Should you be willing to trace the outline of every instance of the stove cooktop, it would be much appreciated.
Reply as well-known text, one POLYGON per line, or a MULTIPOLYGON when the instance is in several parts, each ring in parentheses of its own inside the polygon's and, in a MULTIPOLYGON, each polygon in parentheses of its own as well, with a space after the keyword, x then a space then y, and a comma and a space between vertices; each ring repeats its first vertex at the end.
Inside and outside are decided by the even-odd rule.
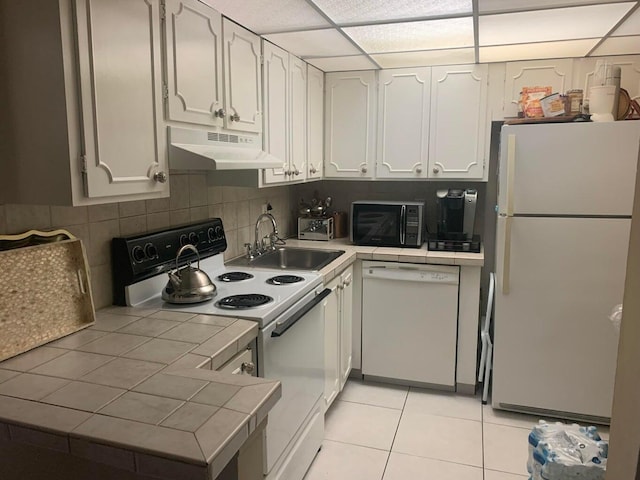
MULTIPOLYGON (((264 327, 308 294, 322 286, 322 278, 317 272, 272 270, 246 267, 225 267, 222 252, 226 251, 226 239, 221 219, 214 218, 207 221, 173 228, 167 230, 113 239, 112 252, 114 275, 114 304, 125 305, 210 315, 229 316, 258 321, 264 327), (186 243, 194 244, 200 253, 200 267, 216 285, 217 295, 210 300, 195 304, 170 304, 161 300, 161 292, 168 280, 166 271, 176 268, 176 252, 186 243), (241 295, 256 297, 269 297, 271 300, 251 306, 244 302, 240 308, 230 308, 222 299, 241 295)), ((188 254, 180 257, 178 265, 182 266, 189 262, 196 264, 197 258, 195 254, 188 254)))
POLYGON ((145 308, 151 308, 197 314, 228 316, 258 321, 261 327, 267 325, 311 291, 322 286, 322 278, 318 273, 302 271, 288 272, 284 277, 295 276, 301 280, 291 283, 269 283, 268 280, 282 275, 281 271, 258 269, 233 267, 233 270, 224 266, 222 255, 215 255, 201 261, 200 268, 208 274, 217 288, 217 294, 213 299, 197 304, 171 304, 163 301, 160 297, 161 289, 165 286, 168 279, 167 274, 163 273, 126 287, 129 305, 145 308), (256 306, 239 308, 230 308, 226 305, 221 306, 219 302, 225 298, 240 295, 263 295, 273 300, 256 306), (240 272, 248 274, 252 277, 232 282, 218 279, 230 273, 235 275, 240 272))

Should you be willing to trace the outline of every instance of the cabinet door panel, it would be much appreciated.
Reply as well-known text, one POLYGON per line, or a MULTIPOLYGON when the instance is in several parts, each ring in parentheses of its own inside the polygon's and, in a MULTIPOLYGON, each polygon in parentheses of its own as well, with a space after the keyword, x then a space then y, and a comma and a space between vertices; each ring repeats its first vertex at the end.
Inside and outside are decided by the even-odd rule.
POLYGON ((340 277, 342 284, 340 310, 341 329, 340 340, 340 390, 344 387, 350 373, 352 366, 352 340, 353 318, 353 266, 351 266, 340 277))
POLYGON ((323 113, 324 105, 324 73, 311 65, 307 65, 308 72, 307 95, 307 159, 308 163, 307 176, 308 179, 322 178, 323 172, 324 144, 324 117, 323 113))
POLYGON ((375 158, 376 94, 376 73, 372 71, 359 72, 333 73, 326 75, 326 102, 325 135, 326 139, 325 158, 325 177, 369 178, 373 176, 373 162, 375 158))
POLYGON ((460 178, 477 179, 482 178, 484 171, 485 140, 487 133, 487 123, 486 118, 488 66, 483 65, 432 67, 432 93, 429 146, 429 177, 434 178, 460 178))
POLYGON ((429 131, 431 68, 421 68, 419 69, 406 69, 388 70, 380 72, 379 89, 379 114, 377 162, 376 176, 380 178, 423 178, 427 176, 429 131))
POLYGON ((633 56, 614 56, 606 58, 584 58, 575 60, 574 87, 582 89, 585 98, 589 98, 589 88, 594 85, 594 80, 597 60, 606 61, 610 64, 621 68, 621 87, 627 90, 631 98, 636 98, 640 97, 640 56, 635 55, 633 56))
POLYGON ((195 0, 165 0, 166 10, 165 35, 167 62, 167 79, 168 97, 167 102, 168 118, 172 120, 196 123, 211 126, 223 126, 222 117, 216 117, 214 113, 223 107, 222 90, 222 27, 220 14, 195 0))
POLYGON ((225 119, 225 127, 232 130, 260 133, 262 129, 261 60, 260 38, 254 34, 225 18, 223 24, 224 45, 225 101, 225 108, 227 112, 225 119))
POLYGON ((90 198, 142 193, 163 192, 169 185, 153 181, 154 172, 166 169, 165 131, 162 127, 162 76, 160 52, 160 25, 159 4, 158 0, 78 0, 77 7, 81 102, 86 161, 86 193, 90 198))
POLYGON ((264 138, 264 150, 282 161, 282 168, 264 169, 264 183, 275 183, 287 181, 288 177, 285 173, 288 169, 289 157, 289 141, 288 113, 289 107, 289 54, 282 49, 272 44, 264 42, 264 93, 265 97, 264 138))
POLYGON ((552 92, 558 92, 563 93, 570 89, 572 84, 572 76, 573 68, 572 59, 554 59, 550 60, 515 62, 510 62, 506 64, 506 72, 504 102, 504 117, 513 117, 517 116, 520 93, 523 86, 552 86, 552 92))
POLYGON ((290 121, 289 125, 290 135, 290 155, 289 159, 291 172, 290 179, 294 181, 306 179, 307 161, 306 157, 307 153, 306 130, 306 115, 307 107, 306 103, 307 93, 307 72, 306 63, 297 57, 289 55, 290 79, 290 121))
POLYGON ((324 395, 326 410, 330 407, 340 390, 339 340, 340 331, 339 328, 339 312, 338 285, 341 278, 336 278, 326 286, 333 292, 323 302, 325 318, 325 383, 324 395))

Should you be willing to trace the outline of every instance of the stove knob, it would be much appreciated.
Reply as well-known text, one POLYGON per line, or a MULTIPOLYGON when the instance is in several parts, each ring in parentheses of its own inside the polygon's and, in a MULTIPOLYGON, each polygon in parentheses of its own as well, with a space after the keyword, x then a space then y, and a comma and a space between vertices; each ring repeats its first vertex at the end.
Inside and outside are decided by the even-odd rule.
POLYGON ((158 251, 156 247, 151 243, 147 243, 144 248, 144 252, 148 258, 152 259, 157 257, 158 255, 158 251))
POLYGON ((216 240, 219 240, 224 238, 224 234, 223 230, 221 226, 217 226, 216 228, 215 226, 215 236, 216 240))
POLYGON ((209 228, 207 231, 207 236, 210 242, 212 242, 216 239, 215 237, 215 233, 214 228, 209 228))
POLYGON ((132 249, 131 253, 134 260, 134 261, 139 263, 142 262, 145 258, 145 253, 142 247, 138 246, 136 246, 132 249))
POLYGON ((183 246, 187 244, 188 243, 188 239, 186 234, 182 234, 181 236, 180 234, 179 240, 180 246, 183 246))
POLYGON ((195 246, 197 246, 197 245, 199 241, 198 235, 194 232, 191 232, 189 235, 189 243, 195 246))

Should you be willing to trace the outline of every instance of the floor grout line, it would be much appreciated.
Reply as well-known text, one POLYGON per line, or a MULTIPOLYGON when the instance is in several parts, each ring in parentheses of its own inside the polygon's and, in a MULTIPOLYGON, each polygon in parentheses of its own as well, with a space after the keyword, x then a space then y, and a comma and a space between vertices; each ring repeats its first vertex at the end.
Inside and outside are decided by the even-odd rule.
POLYGON ((406 392, 406 393, 398 421, 391 444, 382 474, 381 480, 384 480, 384 476, 385 476, 390 457, 397 434, 402 418, 407 401, 408 397, 411 387, 409 387, 406 392))

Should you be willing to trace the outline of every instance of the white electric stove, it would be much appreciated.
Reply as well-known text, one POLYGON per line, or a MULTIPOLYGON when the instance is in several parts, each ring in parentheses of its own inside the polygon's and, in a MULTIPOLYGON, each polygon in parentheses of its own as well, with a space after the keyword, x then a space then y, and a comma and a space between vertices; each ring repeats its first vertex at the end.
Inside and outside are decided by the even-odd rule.
MULTIPOLYGON (((282 396, 277 405, 270 411, 266 430, 264 474, 268 480, 302 480, 321 445, 324 434, 324 307, 329 290, 324 289, 321 276, 317 272, 263 269, 225 266, 222 253, 227 248, 221 219, 211 219, 207 221, 154 233, 114 239, 112 245, 114 281, 114 304, 246 319, 258 322, 260 328, 256 348, 257 374, 261 377, 280 380, 282 384, 282 396), (161 293, 168 280, 167 271, 176 267, 176 251, 187 242, 196 246, 201 256, 199 268, 207 274, 216 286, 216 295, 206 302, 191 304, 170 304, 162 300, 161 293)), ((181 258, 180 266, 196 261, 195 256, 181 258)))

